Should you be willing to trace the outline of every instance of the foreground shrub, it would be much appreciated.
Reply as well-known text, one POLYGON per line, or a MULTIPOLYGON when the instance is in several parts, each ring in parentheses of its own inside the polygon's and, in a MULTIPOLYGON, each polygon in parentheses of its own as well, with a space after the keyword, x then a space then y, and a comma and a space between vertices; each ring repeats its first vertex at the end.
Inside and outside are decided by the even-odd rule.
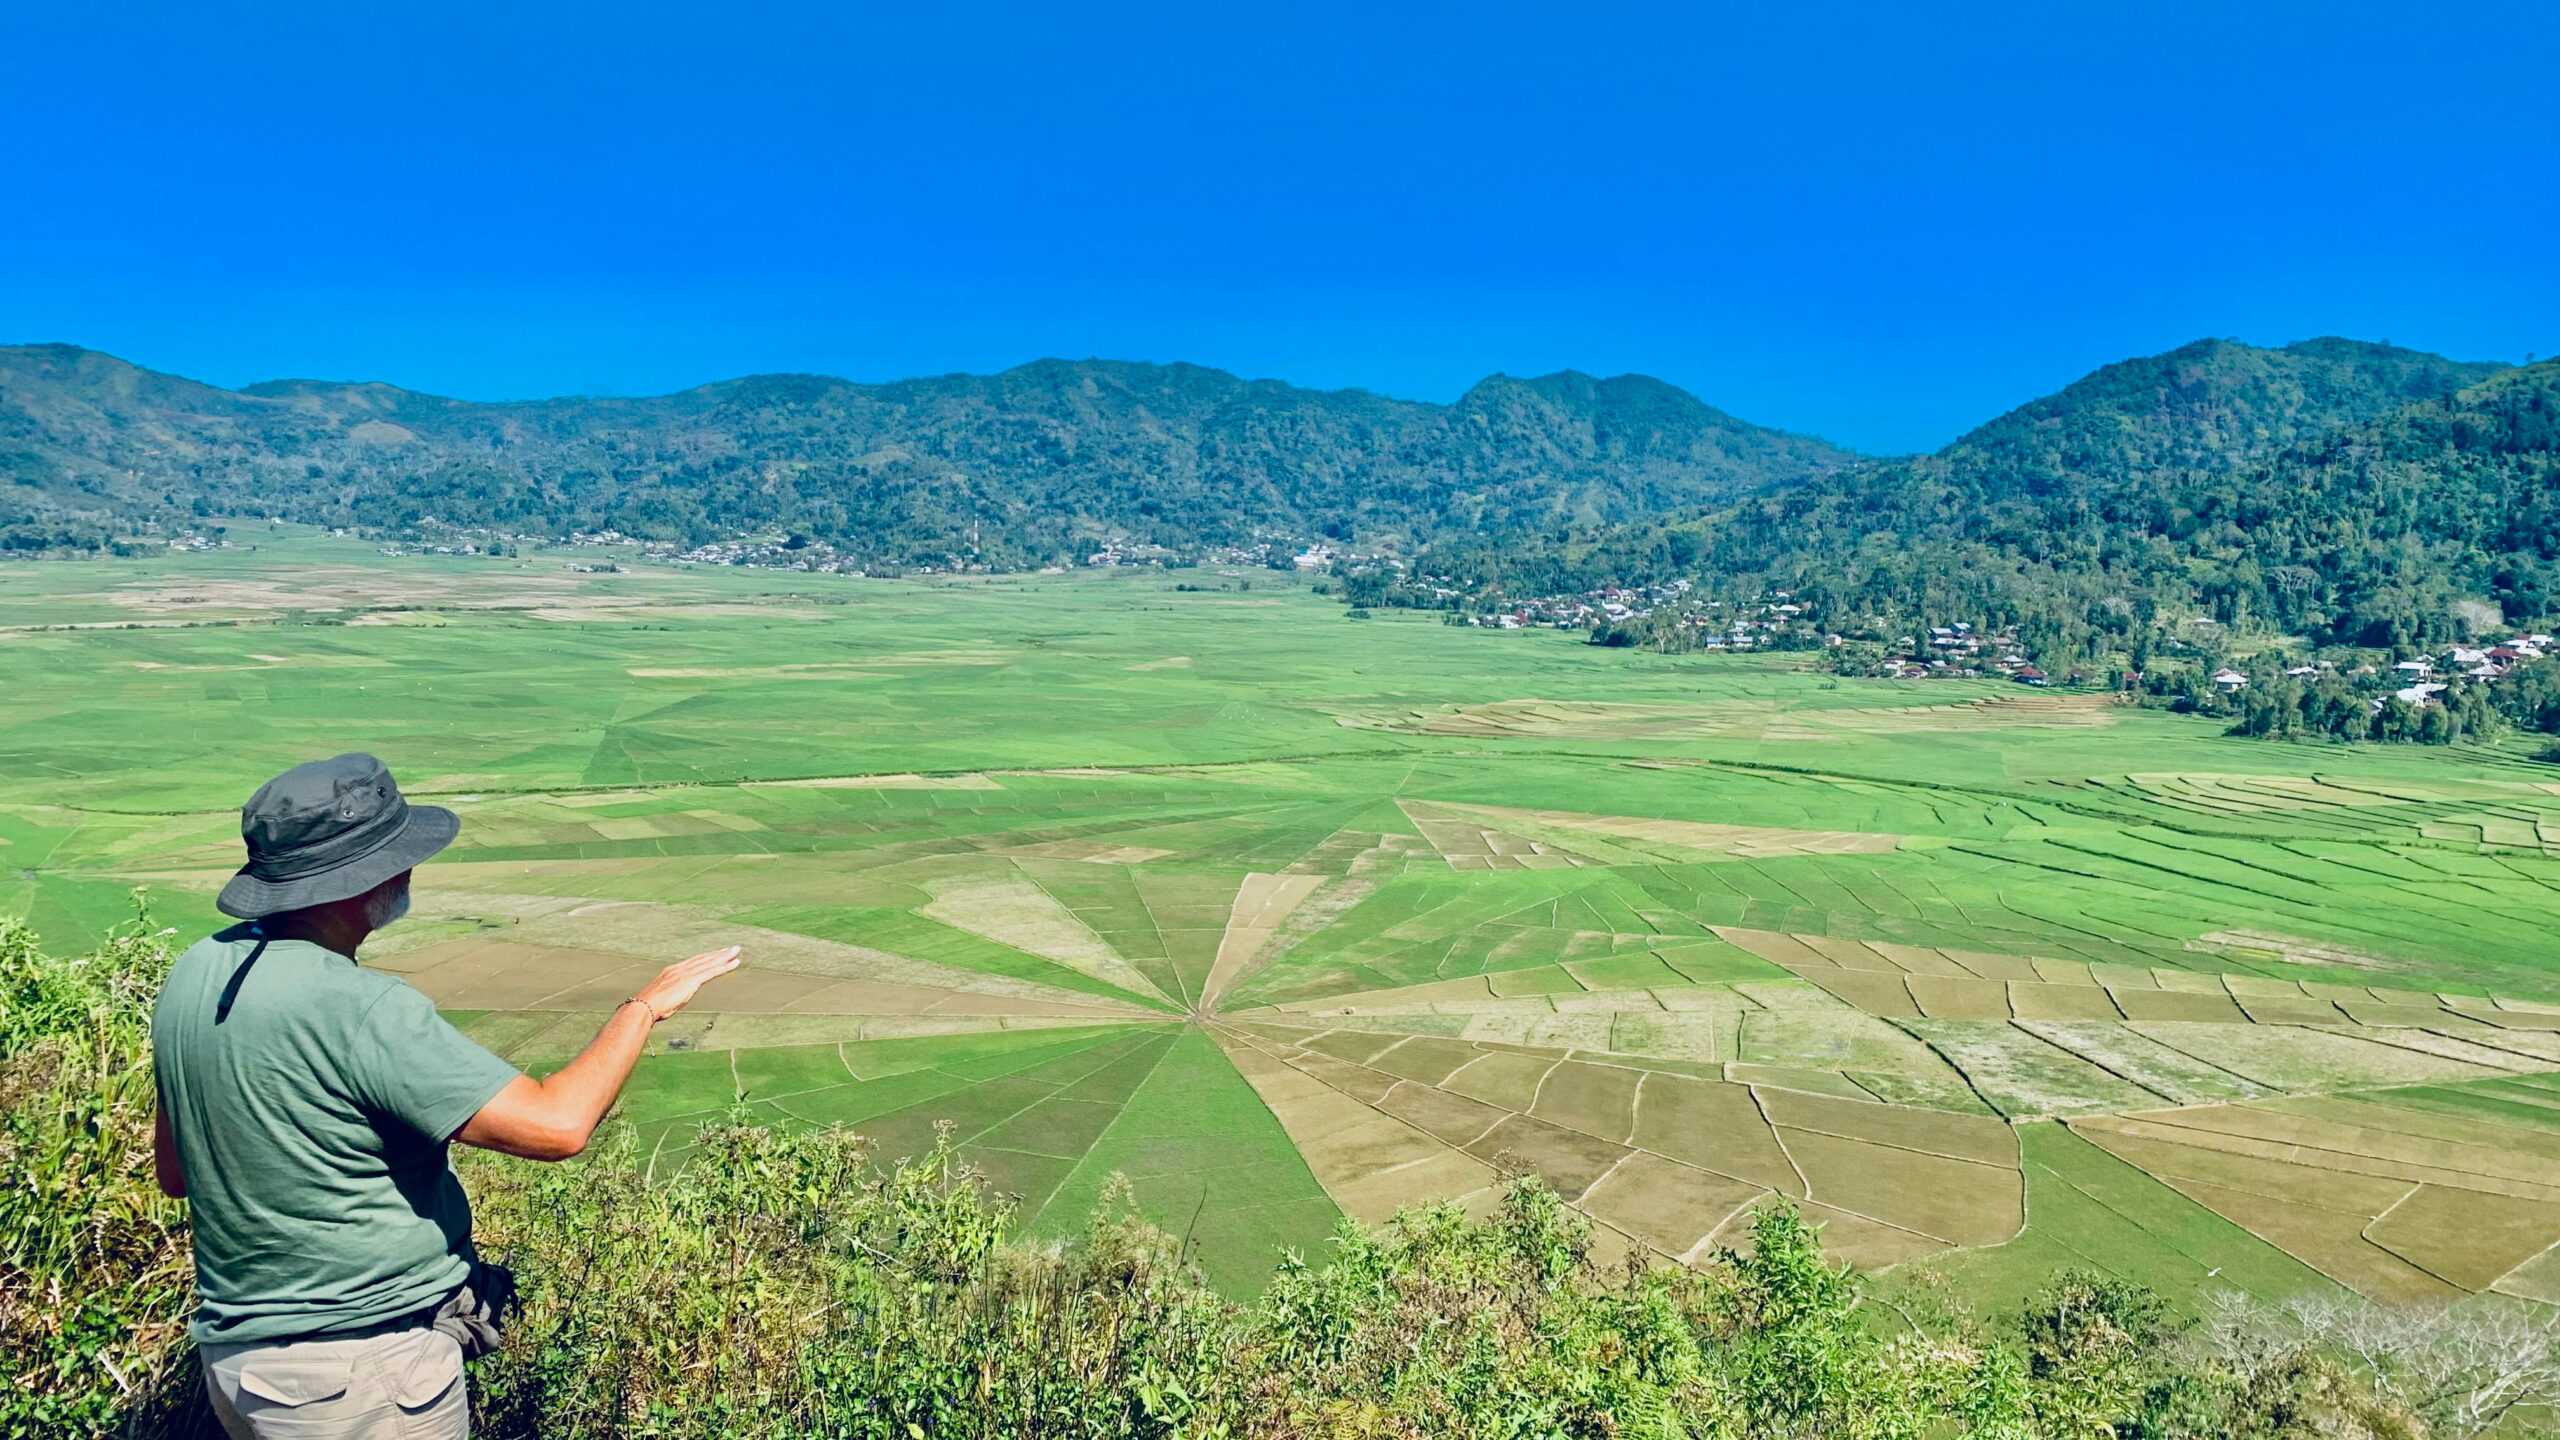
POLYGON ((172 954, 140 912, 91 954, 66 960, 48 957, 23 922, 0 918, 0 1370, 0 1435, 11 1439, 99 1434, 192 1382, 193 1364, 182 1354, 183 1331, 194 1301, 182 1206, 161 1197, 150 1176, 155 1094, 148 1049, 148 1013, 172 954))
MULTIPOLYGON (((1285 1256, 1263 1297, 1238 1306, 1202 1285, 1172 1237, 1140 1220, 1117 1183, 1077 1244, 1031 1244, 1013 1236, 1014 1206, 959 1161, 948 1135, 927 1155, 883 1168, 847 1130, 782 1132, 733 1120, 702 1129, 677 1172, 652 1182, 627 1131, 581 1161, 552 1167, 464 1153, 485 1250, 517 1267, 524 1303, 501 1350, 473 1368, 477 1433, 500 1440, 849 1440, 947 1437, 1260 1437, 1287 1440, 1646 1436, 1669 1440, 2401 1440, 2536 1432, 2560 1388, 2560 1332, 2547 1311, 2482 1303, 2425 1316, 2342 1302, 2224 1310, 2188 1326, 2137 1285, 2068 1273, 2017 1317, 1992 1325, 1949 1303, 1877 1305, 1794 1211, 1779 1205, 1754 1216, 1747 1245, 1698 1268, 1594 1263, 1588 1222, 1533 1176, 1514 1180, 1481 1220, 1450 1204, 1410 1209, 1380 1228, 1345 1222, 1320 1256, 1285 1256)), ((164 936, 139 917, 82 958, 47 957, 22 924, 0 926, 0 1438, 211 1436, 183 1326, 191 1303, 183 1210, 151 1184, 147 1009, 170 960, 164 936)))
POLYGON ((1107 1208, 1077 1249, 1004 1243, 1011 1206, 958 1164, 948 1143, 883 1175, 866 1165, 866 1142, 838 1128, 793 1135, 736 1123, 706 1127, 689 1162, 671 1181, 644 1184, 627 1136, 592 1163, 545 1168, 476 1157, 470 1168, 490 1249, 504 1252, 525 1280, 525 1303, 503 1350, 478 1373, 484 1429, 495 1434, 771 1436, 1167 1435, 1217 1389, 1230 1320, 1224 1304, 1181 1271, 1161 1234, 1107 1208))

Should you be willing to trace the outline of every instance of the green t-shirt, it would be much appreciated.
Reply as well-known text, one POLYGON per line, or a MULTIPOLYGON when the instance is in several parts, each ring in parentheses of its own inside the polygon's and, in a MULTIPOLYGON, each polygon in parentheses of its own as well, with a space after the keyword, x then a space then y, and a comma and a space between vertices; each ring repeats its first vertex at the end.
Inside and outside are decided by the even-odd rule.
POLYGON ((341 1333, 383 1323, 440 1300, 465 1281, 472 1258, 469 1204, 446 1159, 450 1137, 518 1072, 458 1032, 411 985, 305 941, 271 941, 238 986, 228 1017, 216 1022, 223 993, 258 942, 244 925, 197 943, 176 961, 156 1006, 152 1028, 159 1099, 173 1126, 191 1207, 199 1308, 191 1331, 197 1343, 240 1343, 341 1333))

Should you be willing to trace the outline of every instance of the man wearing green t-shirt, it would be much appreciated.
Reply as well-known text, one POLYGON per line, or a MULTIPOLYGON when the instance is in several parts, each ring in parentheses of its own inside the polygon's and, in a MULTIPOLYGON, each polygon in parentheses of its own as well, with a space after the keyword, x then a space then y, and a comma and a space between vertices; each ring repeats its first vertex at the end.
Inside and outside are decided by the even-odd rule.
POLYGON ((491 1342, 505 1279, 473 1252, 469 1205, 446 1159, 452 1141, 550 1161, 579 1154, 630 1073, 653 1027, 738 963, 735 946, 674 964, 613 1013, 595 1040, 563 1069, 536 1081, 463 1036, 401 978, 359 968, 355 956, 367 936, 406 913, 411 869, 452 841, 460 824, 450 810, 408 804, 380 760, 359 753, 299 766, 264 785, 242 809, 248 863, 221 891, 218 907, 245 922, 194 945, 172 967, 151 1024, 159 1102, 154 1161, 162 1189, 190 1200, 199 1306, 192 1328, 216 1414, 234 1440, 466 1436, 469 1424, 462 1361, 491 1342))

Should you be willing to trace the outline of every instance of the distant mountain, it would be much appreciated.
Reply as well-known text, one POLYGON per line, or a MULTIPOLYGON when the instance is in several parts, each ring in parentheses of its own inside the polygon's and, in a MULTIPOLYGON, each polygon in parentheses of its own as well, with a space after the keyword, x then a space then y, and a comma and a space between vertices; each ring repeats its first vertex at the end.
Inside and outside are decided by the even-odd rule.
MULTIPOLYGON (((2272 350, 2224 340, 2202 340, 2159 355, 2107 365, 2053 395, 2027 404, 1972 431, 1930 457, 1907 462, 1913 473, 1929 473, 1992 498, 2012 493, 2092 492, 2142 475, 2222 473, 2268 460, 2289 448, 2419 401, 2441 398, 2509 368, 2499 363, 2463 362, 2382 344, 2323 337, 2272 350)), ((1874 479, 1884 487, 1896 484, 1888 465, 1874 479)))
POLYGON ((2308 635, 2317 641, 2384 646, 2428 642, 2461 633, 2458 605, 2492 605, 2515 617, 2548 615, 2560 601, 2560 473, 2554 459, 2555 364, 2515 369, 2333 338, 2273 350, 2216 340, 2114 365, 1980 427, 1933 455, 1852 465, 1681 516, 1652 517, 1583 534, 1564 545, 1452 538, 1423 556, 1424 566, 1488 593, 1537 594, 1687 576, 1733 591, 1788 588, 1834 629, 1891 637, 1955 619, 2023 626, 2031 647, 2050 664, 2133 654, 2158 617, 2197 615, 2234 627, 2308 635))
POLYGON ((1819 440, 1751 425, 1648 377, 1491 377, 1445 408, 1354 391, 1318 392, 1189 365, 1046 360, 988 377, 958 375, 872 386, 816 376, 755 376, 661 397, 474 404, 377 385, 281 380, 228 392, 67 345, 0 347, 0 545, 91 544, 123 524, 182 525, 189 515, 252 514, 410 534, 439 525, 553 534, 600 529, 695 542, 767 528, 799 530, 856 552, 904 562, 951 556, 972 536, 995 564, 1031 564, 1082 552, 1106 537, 1178 547, 1242 541, 1258 531, 1377 539, 1607 525, 1821 476, 1859 458, 1819 440))

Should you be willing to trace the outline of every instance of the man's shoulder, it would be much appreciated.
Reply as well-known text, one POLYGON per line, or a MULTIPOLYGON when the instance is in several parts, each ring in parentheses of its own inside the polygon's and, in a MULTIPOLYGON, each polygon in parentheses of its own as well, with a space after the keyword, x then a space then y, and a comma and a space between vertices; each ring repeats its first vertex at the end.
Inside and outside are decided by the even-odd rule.
POLYGON ((244 924, 208 935, 186 948, 172 964, 162 986, 162 1001, 204 986, 213 976, 230 974, 256 944, 256 939, 244 924))
POLYGON ((193 943, 180 954, 172 969, 201 966, 244 954, 257 943, 257 936, 243 923, 214 932, 193 943))
POLYGON ((242 981, 265 980, 265 988, 289 984, 295 997, 294 1013, 310 1020, 355 1021, 387 998, 412 996, 418 992, 399 976, 364 968, 349 958, 300 939, 266 939, 244 924, 204 937, 179 955, 164 986, 163 996, 200 991, 211 986, 227 986, 236 974, 242 981), (242 974, 255 956, 255 970, 242 974))

